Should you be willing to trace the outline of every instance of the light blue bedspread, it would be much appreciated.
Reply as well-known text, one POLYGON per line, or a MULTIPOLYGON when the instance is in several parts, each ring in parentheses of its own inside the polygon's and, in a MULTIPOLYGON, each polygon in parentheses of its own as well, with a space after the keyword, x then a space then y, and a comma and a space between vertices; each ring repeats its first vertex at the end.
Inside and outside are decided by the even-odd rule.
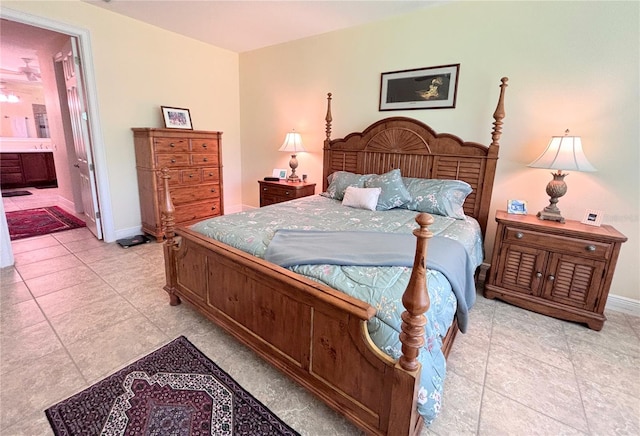
MULTIPOLYGON (((192 226, 193 230, 264 259, 268 247, 277 231, 282 229, 328 231, 368 231, 409 234, 413 239, 412 231, 418 227, 415 221, 416 212, 403 209, 393 209, 386 211, 371 211, 345 207, 338 201, 316 195, 239 213, 222 216, 203 221, 192 226)), ((404 266, 341 266, 325 264, 310 265, 291 265, 288 269, 371 304, 378 312, 367 324, 371 339, 383 352, 396 359, 401 355, 401 347, 399 337, 403 308, 401 298, 410 278, 411 268, 404 266)), ((427 324, 425 328, 425 344, 418 357, 422 367, 418 404, 418 410, 427 424, 431 423, 440 411, 446 364, 441 348, 443 338, 452 322, 459 305, 451 284, 443 274, 433 269, 427 269, 427 286, 431 304, 427 314, 427 324)), ((435 235, 458 241, 469 256, 469 271, 473 271, 483 262, 483 249, 479 224, 471 218, 460 220, 434 215, 435 222, 428 227, 435 235)))
MULTIPOLYGON (((316 265, 321 264, 345 266, 390 266, 413 267, 417 239, 414 235, 402 233, 385 233, 365 231, 329 231, 281 229, 277 231, 265 253, 265 259, 282 267, 293 267, 299 265, 316 265)), ((442 273, 448 279, 457 298, 457 311, 459 327, 462 332, 466 332, 468 320, 468 309, 475 303, 476 293, 474 279, 475 266, 471 264, 469 257, 463 245, 452 239, 440 236, 429 238, 426 261, 426 267, 442 273)))

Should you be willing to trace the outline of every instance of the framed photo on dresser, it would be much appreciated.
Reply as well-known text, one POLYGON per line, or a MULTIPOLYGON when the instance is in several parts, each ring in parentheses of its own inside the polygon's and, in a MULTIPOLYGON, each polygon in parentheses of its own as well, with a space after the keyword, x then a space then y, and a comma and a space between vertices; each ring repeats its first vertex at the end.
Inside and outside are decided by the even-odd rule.
POLYGON ((165 128, 193 130, 189 109, 169 107, 165 106, 161 106, 165 128))

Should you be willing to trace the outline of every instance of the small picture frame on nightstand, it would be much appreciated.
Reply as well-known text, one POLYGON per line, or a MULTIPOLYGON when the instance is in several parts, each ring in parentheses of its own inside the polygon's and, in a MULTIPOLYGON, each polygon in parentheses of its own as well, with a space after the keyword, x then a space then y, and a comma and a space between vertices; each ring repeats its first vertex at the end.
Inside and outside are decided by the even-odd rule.
POLYGON ((281 180, 286 179, 287 177, 287 170, 285 169, 273 169, 272 175, 273 177, 277 177, 281 180))
POLYGON ((510 214, 518 214, 523 215, 527 214, 527 202, 522 200, 508 200, 507 208, 507 212, 510 214))
POLYGON ((603 212, 598 210, 586 209, 584 215, 583 220, 582 218, 581 223, 593 226, 600 226, 602 222, 603 216, 603 212))

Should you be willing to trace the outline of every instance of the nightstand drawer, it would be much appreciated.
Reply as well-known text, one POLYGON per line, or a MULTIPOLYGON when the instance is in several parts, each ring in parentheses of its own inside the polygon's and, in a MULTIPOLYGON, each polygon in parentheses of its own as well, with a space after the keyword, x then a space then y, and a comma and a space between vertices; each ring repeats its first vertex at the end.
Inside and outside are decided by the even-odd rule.
POLYGON ((296 198, 297 190, 286 187, 281 186, 277 186, 263 185, 262 188, 262 194, 269 196, 283 197, 284 199, 291 198, 296 198))
POLYGON ((507 227, 504 240, 506 242, 514 242, 521 243, 527 246, 533 246, 545 249, 560 249, 564 252, 595 259, 608 259, 611 251, 611 244, 603 243, 585 239, 580 239, 573 237, 568 237, 546 234, 513 227, 507 227))

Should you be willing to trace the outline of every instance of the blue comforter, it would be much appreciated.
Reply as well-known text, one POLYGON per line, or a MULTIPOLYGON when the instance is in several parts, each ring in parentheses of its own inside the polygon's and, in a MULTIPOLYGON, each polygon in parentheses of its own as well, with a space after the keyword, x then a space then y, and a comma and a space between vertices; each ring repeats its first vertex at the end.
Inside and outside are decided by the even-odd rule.
MULTIPOLYGON (((417 212, 401 209, 394 209, 386 211, 372 211, 343 207, 339 201, 317 195, 253 210, 214 218, 193 225, 192 229, 212 238, 264 259, 266 251, 275 235, 280 229, 330 231, 368 231, 411 234, 417 226, 415 219, 417 212)), ((288 268, 293 271, 367 302, 377 309, 376 315, 368 323, 368 331, 373 342, 385 353, 396 360, 402 352, 399 337, 403 308, 401 298, 410 278, 411 268, 406 266, 367 266, 316 264, 300 264, 288 268)), ((451 284, 444 274, 434 269, 427 269, 427 284, 431 305, 427 313, 427 324, 425 328, 425 344, 418 357, 422 367, 418 404, 418 409, 428 426, 439 413, 446 370, 446 362, 441 349, 443 338, 451 324, 459 304, 451 284)), ((429 228, 435 235, 457 241, 464 248, 469 260, 468 270, 472 273, 483 260, 482 238, 478 223, 471 218, 460 220, 434 215, 435 221, 429 228)), ((474 303, 472 297, 466 304, 469 310, 474 303)))

